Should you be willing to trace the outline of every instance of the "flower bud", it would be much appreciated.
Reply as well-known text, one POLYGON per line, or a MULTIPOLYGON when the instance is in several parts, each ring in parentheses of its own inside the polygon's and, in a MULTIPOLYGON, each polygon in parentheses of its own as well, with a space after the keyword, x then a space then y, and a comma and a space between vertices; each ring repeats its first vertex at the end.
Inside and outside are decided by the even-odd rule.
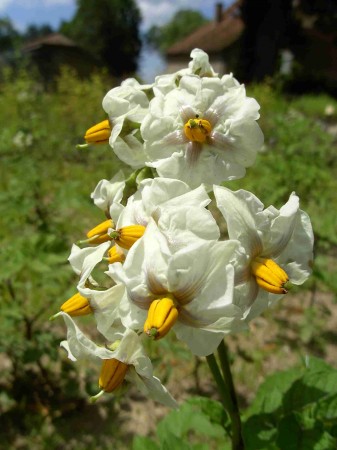
POLYGON ((88 145, 89 144, 105 144, 109 142, 110 135, 112 130, 110 125, 109 120, 105 120, 101 122, 88 129, 85 134, 84 138, 88 145))
POLYGON ((144 324, 144 331, 148 336, 153 337, 157 340, 165 336, 170 330, 172 328, 178 317, 178 311, 172 299, 170 298, 161 298, 163 299, 156 300, 152 302, 149 309, 147 318, 144 324))
POLYGON ((266 290, 271 293, 278 294, 285 294, 289 291, 287 289, 289 286, 289 280, 288 276, 284 270, 276 263, 271 259, 255 258, 251 266, 253 275, 255 276, 257 284, 262 288, 266 290))
POLYGON ((129 365, 122 362, 116 359, 112 358, 113 359, 109 359, 103 360, 103 362, 99 379, 99 387, 105 392, 109 393, 113 391, 119 387, 123 382, 129 365))
POLYGON ((77 293, 70 298, 65 302, 64 302, 60 308, 61 310, 62 311, 73 317, 80 316, 88 315, 93 313, 93 311, 89 303, 88 299, 82 296, 81 294, 77 293))
POLYGON ((88 239, 91 244, 100 244, 107 241, 111 240, 111 237, 107 234, 109 229, 114 227, 114 222, 110 219, 107 220, 101 223, 89 231, 87 234, 88 239))

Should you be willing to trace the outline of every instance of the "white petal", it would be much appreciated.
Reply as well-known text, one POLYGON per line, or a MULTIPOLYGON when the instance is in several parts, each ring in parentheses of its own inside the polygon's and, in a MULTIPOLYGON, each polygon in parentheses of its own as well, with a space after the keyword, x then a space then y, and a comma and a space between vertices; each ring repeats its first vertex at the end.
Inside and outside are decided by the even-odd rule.
POLYGON ((173 408, 177 408, 178 406, 176 402, 166 388, 161 383, 159 379, 153 376, 147 377, 139 376, 136 371, 129 370, 126 378, 137 386, 140 391, 145 395, 148 396, 154 400, 159 402, 168 407, 173 408))
POLYGON ((219 318, 218 321, 207 327, 203 328, 188 327, 181 323, 176 323, 174 328, 177 338, 187 344, 193 354, 200 356, 206 356, 214 353, 225 335, 231 332, 237 332, 246 328, 247 326, 244 321, 238 319, 233 317, 225 317, 223 318, 219 318))
POLYGON ((248 255, 254 257, 262 251, 262 243, 258 233, 256 220, 263 209, 263 204, 254 195, 247 191, 241 190, 234 192, 226 188, 218 186, 214 186, 214 193, 218 207, 227 222, 228 231, 230 239, 238 239, 248 255))
POLYGON ((118 203, 121 201, 123 194, 123 190, 125 185, 124 176, 120 170, 110 181, 104 179, 99 182, 95 189, 92 193, 91 196, 96 206, 97 206, 104 211, 109 211, 110 206, 115 202, 118 203))
POLYGON ((112 352, 104 347, 100 347, 95 344, 91 339, 84 335, 82 331, 78 327, 72 318, 68 314, 61 312, 63 318, 67 327, 67 346, 63 341, 60 345, 68 351, 68 356, 71 360, 75 361, 79 359, 94 358, 108 359, 112 357, 113 352, 112 352))
POLYGON ((140 168, 144 166, 146 161, 146 156, 144 150, 143 143, 138 140, 134 135, 130 134, 122 138, 118 137, 112 146, 114 151, 118 158, 127 164, 134 168, 140 168))
POLYGON ((122 284, 118 284, 104 291, 91 291, 90 304, 94 312, 94 313, 98 331, 108 339, 112 341, 114 339, 110 333, 112 327, 119 318, 119 307, 123 297, 125 294, 125 286, 122 284))
MULTIPOLYGON (((76 256, 76 263, 78 264, 82 259, 82 266, 80 275, 80 279, 77 287, 80 293, 85 297, 90 297, 91 293, 91 289, 86 287, 86 282, 89 278, 93 270, 102 260, 105 254, 111 245, 111 242, 106 242, 94 247, 84 248, 80 250, 76 256)), ((69 258, 70 263, 74 263, 73 259, 69 258)))
POLYGON ((88 278, 92 271, 95 266, 101 261, 105 253, 112 243, 106 242, 96 247, 92 247, 80 248, 75 244, 72 246, 71 253, 68 259, 72 267, 77 274, 81 274, 81 278, 84 284, 86 279, 88 278))

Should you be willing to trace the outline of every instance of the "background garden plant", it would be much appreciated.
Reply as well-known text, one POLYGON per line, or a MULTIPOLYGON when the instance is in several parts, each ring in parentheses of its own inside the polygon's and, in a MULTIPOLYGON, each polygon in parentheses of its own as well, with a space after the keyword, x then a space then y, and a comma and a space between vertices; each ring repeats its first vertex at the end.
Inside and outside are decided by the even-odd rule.
MULTIPOLYGON (((74 290, 70 286, 76 280, 65 263, 71 242, 75 241, 101 217, 90 202, 89 195, 100 178, 109 179, 120 166, 109 148, 97 147, 86 153, 74 149, 86 128, 96 121, 101 99, 107 89, 104 77, 96 76, 90 83, 82 82, 65 72, 54 91, 41 96, 39 91, 34 91, 35 83, 23 74, 13 83, 3 83, 1 96, 8 110, 2 112, 4 121, 13 125, 2 130, 2 157, 6 170, 1 178, 4 191, 1 205, 5 210, 2 252, 6 263, 2 272, 3 344, 4 360, 2 407, 7 426, 6 439, 15 443, 18 433, 11 418, 18 410, 22 412, 20 424, 23 430, 33 430, 24 439, 42 446, 41 439, 56 443, 65 439, 57 429, 68 408, 75 411, 84 399, 83 390, 74 401, 74 389, 78 384, 73 367, 57 355, 57 343, 63 334, 44 322, 74 290), (33 374, 36 381, 34 389, 17 388, 32 382, 33 374), (62 360, 63 376, 53 374, 53 367, 60 368, 62 360), (19 132, 29 137, 17 145, 19 132), (29 417, 24 413, 30 408, 37 413, 29 417)), ((230 189, 245 188, 257 194, 265 205, 272 204, 280 207, 293 189, 300 195, 303 208, 310 214, 317 237, 316 264, 313 277, 307 286, 318 305, 303 312, 298 325, 289 317, 286 321, 299 335, 299 354, 326 355, 332 335, 317 332, 327 312, 319 301, 321 289, 335 290, 333 273, 335 260, 334 199, 335 180, 334 137, 331 133, 333 119, 324 117, 325 103, 334 104, 332 99, 320 100, 324 106, 303 106, 304 100, 287 102, 269 86, 255 87, 253 94, 261 104, 263 113, 260 124, 266 135, 266 148, 243 180, 225 183, 230 189), (311 321, 309 317, 310 310, 315 319, 311 321)), ((284 428, 288 420, 297 426, 292 428, 294 437, 298 430, 305 431, 324 448, 333 448, 335 432, 333 407, 323 407, 324 402, 334 402, 334 384, 326 382, 319 386, 312 381, 318 373, 333 380, 334 370, 315 360, 309 364, 315 375, 305 374, 296 379, 287 374, 280 375, 273 405, 267 406, 262 393, 258 395, 255 407, 247 411, 245 423, 248 448, 256 448, 256 441, 249 444, 254 434, 266 447, 276 445, 286 449, 284 428), (307 400, 280 407, 280 395, 289 391, 288 398, 293 399, 295 392, 303 390, 303 386, 309 386, 307 400), (321 393, 314 400, 310 396, 313 391, 321 393), (264 426, 273 423, 268 435, 264 426), (250 433, 252 423, 259 433, 250 433)), ((176 441, 181 436, 186 438, 185 448, 202 445, 202 437, 188 438, 195 425, 187 422, 193 410, 202 428, 218 446, 226 441, 219 425, 228 424, 217 403, 196 399, 183 408, 187 423, 177 434, 167 419, 161 427, 159 447, 176 441)), ((162 348, 170 350, 173 359, 177 361, 176 353, 186 352, 171 341, 149 349, 159 358, 162 348)), ((249 366, 258 367, 268 350, 264 348, 255 348, 249 366)), ((168 371, 168 361, 162 357, 157 362, 158 372, 168 371)), ((90 440, 103 439, 94 435, 81 438, 88 447, 90 440)), ((96 373, 88 392, 95 394, 96 373)), ((267 314, 272 322, 280 309, 267 314)), ((143 441, 138 438, 134 445, 141 446, 143 441)), ((266 397, 271 402, 267 384, 266 397)), ((255 392, 257 386, 251 386, 249 390, 255 392)))

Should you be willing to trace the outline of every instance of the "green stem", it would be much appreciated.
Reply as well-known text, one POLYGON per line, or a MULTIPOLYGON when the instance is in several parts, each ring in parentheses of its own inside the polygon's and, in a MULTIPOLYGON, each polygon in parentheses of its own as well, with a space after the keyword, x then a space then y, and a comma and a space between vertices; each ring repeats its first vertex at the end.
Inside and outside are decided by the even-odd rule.
POLYGON ((207 362, 218 388, 222 403, 226 411, 228 412, 228 408, 230 407, 230 398, 229 393, 227 390, 222 377, 216 360, 214 354, 213 354, 206 356, 207 362))
POLYGON ((227 348, 223 340, 218 347, 218 353, 220 361, 223 378, 226 389, 229 398, 227 410, 230 416, 232 424, 232 450, 244 450, 244 444, 242 436, 242 430, 241 421, 237 398, 235 390, 232 376, 229 361, 227 348))

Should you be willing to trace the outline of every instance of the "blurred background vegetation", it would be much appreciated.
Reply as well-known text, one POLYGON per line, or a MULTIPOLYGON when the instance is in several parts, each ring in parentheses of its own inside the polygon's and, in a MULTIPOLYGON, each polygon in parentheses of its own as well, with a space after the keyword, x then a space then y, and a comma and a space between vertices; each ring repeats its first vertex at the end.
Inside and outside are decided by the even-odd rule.
MULTIPOLYGON (((87 230, 102 220, 102 212, 91 203, 90 195, 100 178, 110 179, 121 168, 127 176, 130 170, 119 162, 108 145, 78 151, 75 144, 82 143, 85 129, 105 118, 100 104, 105 93, 119 82, 124 73, 134 73, 140 45, 136 24, 139 20, 139 11, 128 5, 129 17, 123 8, 115 15, 123 26, 128 22, 133 32, 114 27, 127 43, 118 47, 125 54, 117 58, 126 65, 115 66, 104 59, 119 38, 115 37, 106 45, 84 46, 93 59, 93 68, 86 74, 58 62, 52 78, 48 79, 19 52, 23 42, 49 35, 52 30, 47 26, 30 26, 24 35, 15 30, 8 19, 0 20, 0 51, 7 64, 1 64, 0 81, 0 217, 0 250, 1 260, 0 283, 0 411, 1 415, 0 448, 129 449, 156 448, 152 441, 132 440, 137 434, 153 436, 156 421, 164 416, 166 409, 151 402, 132 390, 121 399, 106 397, 96 405, 89 405, 86 399, 97 391, 97 367, 72 364, 58 346, 66 334, 62 321, 50 323, 48 319, 76 290, 77 279, 67 261, 72 243, 83 237, 87 230)), ((337 235, 336 231, 337 187, 337 100, 322 85, 299 95, 288 87, 297 84, 296 70, 292 78, 278 73, 248 85, 248 95, 255 97, 261 105, 260 125, 265 134, 265 145, 244 179, 225 184, 232 189, 244 188, 254 192, 267 206, 271 204, 279 208, 295 190, 301 200, 301 208, 309 213, 315 233, 315 262, 311 279, 300 289, 296 289, 271 311, 253 321, 250 333, 229 337, 235 381, 238 385, 240 405, 244 411, 254 399, 257 388, 267 375, 299 364, 307 354, 316 356, 336 367, 337 235)), ((180 402, 194 394, 218 397, 203 360, 191 357, 183 345, 176 342, 173 335, 149 347, 156 371, 180 402)), ((194 30, 184 25, 195 23, 197 28, 206 24, 202 15, 181 11, 170 23, 149 32, 148 39, 163 51, 173 44, 172 35, 180 39, 194 30)), ((86 33, 87 14, 94 14, 94 2, 81 2, 72 23, 64 23, 59 31, 76 40, 86 33)), ((206 441, 192 433, 205 420, 201 414, 183 432, 200 445, 196 449, 219 448, 219 429, 211 427, 206 441)), ((110 6, 98 12, 92 27, 97 33, 111 22, 112 13, 122 2, 107 2, 110 6)), ((184 407, 190 417, 197 402, 202 411, 205 405, 198 399, 184 407)), ((214 424, 224 420, 214 404, 214 424)), ((172 414, 165 426, 175 428, 178 420, 172 414)), ((84 320, 84 328, 92 331, 90 318, 84 320)))

